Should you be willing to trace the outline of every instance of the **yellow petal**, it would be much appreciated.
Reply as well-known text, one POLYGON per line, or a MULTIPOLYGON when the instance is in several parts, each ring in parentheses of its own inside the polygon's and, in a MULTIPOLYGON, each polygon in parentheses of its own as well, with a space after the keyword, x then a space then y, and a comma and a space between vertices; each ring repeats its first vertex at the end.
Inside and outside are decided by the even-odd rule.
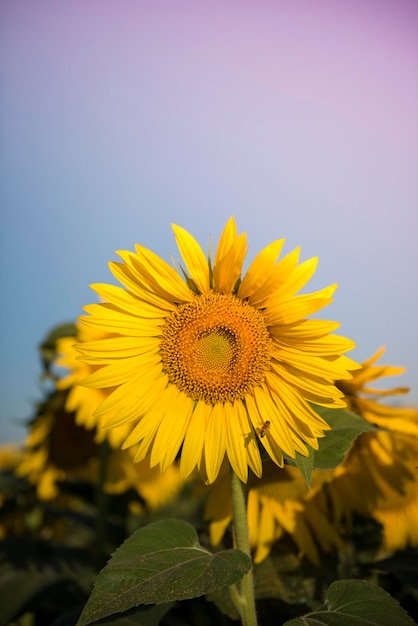
POLYGON ((247 458, 245 450, 245 439, 246 433, 242 431, 241 427, 235 406, 227 402, 224 404, 226 435, 226 450, 229 461, 233 470, 242 482, 246 483, 248 478, 248 469, 247 458))
POLYGON ((258 308, 265 308, 269 303, 271 297, 274 303, 276 292, 287 279, 296 267, 297 265, 300 253, 300 248, 297 248, 284 257, 268 272, 266 280, 263 285, 250 296, 249 300, 252 305, 258 308))
POLYGON ((223 460, 225 455, 225 426, 224 422, 225 418, 222 404, 216 404, 213 408, 212 412, 207 423, 205 443, 205 455, 206 471, 209 485, 217 478, 223 460))
POLYGON ((144 371, 148 368, 153 368, 156 372, 161 370, 161 359, 159 355, 149 354, 122 360, 103 367, 89 375, 86 379, 82 381, 83 386, 90 387, 100 387, 98 388, 111 387, 121 384, 129 380, 136 369, 141 369, 144 371))
POLYGON ((212 408, 203 402, 197 402, 194 410, 191 416, 183 444, 180 465, 181 475, 185 478, 189 476, 196 467, 200 467, 206 433, 206 425, 210 415, 212 408))
POLYGON ((114 262, 110 262, 109 267, 112 273, 117 280, 131 291, 137 297, 159 308, 163 311, 173 311, 176 307, 175 303, 170 299, 162 297, 153 291, 152 288, 146 287, 143 281, 138 280, 137 273, 134 273, 132 269, 123 263, 114 262))
POLYGON ((222 259, 232 246, 237 238, 237 230, 235 220, 232 215, 228 221, 220 237, 215 256, 214 263, 215 265, 222 259))
POLYGON ((189 302, 194 296, 186 284, 175 270, 163 260, 151 251, 142 246, 136 244, 135 248, 137 254, 129 257, 131 267, 137 270, 144 279, 151 290, 161 297, 168 297, 175 302, 182 303, 189 302))
POLYGON ((83 363, 98 364, 108 363, 115 359, 128 358, 151 352, 158 352, 160 341, 156 338, 141 338, 142 341, 134 340, 130 337, 118 337, 114 338, 103 339, 98 341, 88 342, 82 344, 83 359, 83 363))
POLYGON ((121 288, 114 285, 100 284, 91 284, 90 286, 100 297, 114 305, 119 309, 136 316, 148 318, 161 318, 165 316, 166 307, 162 310, 160 306, 156 306, 144 300, 121 288))
POLYGON ((333 355, 346 352, 356 347, 354 342, 342 336, 330 334, 320 338, 311 340, 302 340, 286 338, 281 335, 280 327, 272 327, 278 330, 277 334, 271 327, 269 329, 274 340, 275 346, 291 353, 296 352, 314 356, 322 356, 333 355))
POLYGON ((242 299, 250 297, 262 287, 267 281, 280 253, 286 239, 282 239, 273 242, 264 248, 255 258, 250 265, 241 282, 237 295, 242 299))
POLYGON ((336 284, 311 294, 295 296, 289 299, 272 301, 270 305, 264 313, 264 318, 267 325, 289 324, 302 319, 316 312, 332 302, 332 296, 337 286, 336 284))
POLYGON ((267 440, 270 438, 270 433, 284 452, 290 455, 294 453, 295 446, 284 419, 280 415, 277 406, 266 389, 258 386, 254 391, 256 402, 260 415, 263 416, 263 422, 258 424, 258 428, 261 428, 266 421, 270 421, 270 427, 266 434, 267 440))
MULTIPOLYGON (((267 452, 271 458, 279 467, 283 467, 284 463, 282 451, 276 441, 271 437, 266 436, 261 440, 267 452)), ((264 424, 266 419, 265 415, 261 415, 255 401, 251 396, 246 396, 246 405, 250 419, 255 429, 259 430, 261 425, 264 424)))
MULTIPOLYGON (((107 304, 94 304, 83 307, 90 316, 83 316, 79 318, 79 321, 87 326, 96 327, 104 332, 141 337, 147 336, 154 337, 160 334, 159 328, 163 325, 163 320, 146 319, 126 314, 118 310, 114 309, 113 305, 107 304)), ((77 348, 83 344, 78 344, 77 348)))
POLYGON ((239 278, 240 278, 246 253, 246 236, 243 232, 235 241, 230 248, 214 266, 213 271, 213 277, 215 288, 218 293, 228 294, 232 293, 239 278))
POLYGON ((184 229, 174 224, 172 226, 180 253, 183 259, 190 276, 198 288, 200 293, 207 293, 210 291, 209 268, 208 261, 202 249, 198 243, 190 233, 184 229))
POLYGON ((283 284, 278 288, 277 296, 281 298, 285 298, 295 294, 303 287, 305 286, 315 272, 318 262, 318 258, 315 257, 304 262, 297 266, 283 284))
POLYGON ((269 332, 274 335, 279 335, 290 340, 301 341, 317 339, 326 335, 334 331, 340 326, 340 322, 318 320, 302 320, 289 324, 281 324, 277 326, 273 325, 269 326, 269 332))
POLYGON ((161 473, 165 471, 169 465, 173 463, 178 453, 185 436, 189 423, 193 408, 193 401, 178 390, 175 385, 170 385, 170 389, 174 390, 173 396, 166 404, 165 414, 161 422, 155 437, 151 454, 151 465, 155 462, 160 464, 161 473))

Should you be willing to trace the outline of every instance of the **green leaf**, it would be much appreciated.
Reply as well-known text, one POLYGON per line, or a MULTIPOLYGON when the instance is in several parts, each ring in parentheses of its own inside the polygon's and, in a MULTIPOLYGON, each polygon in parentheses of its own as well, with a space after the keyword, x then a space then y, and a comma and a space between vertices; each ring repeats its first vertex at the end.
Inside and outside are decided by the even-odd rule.
POLYGON ((283 626, 318 626, 322 625, 333 626, 395 626, 414 626, 414 622, 394 598, 381 588, 368 582, 359 580, 345 580, 335 582, 330 585, 325 603, 315 611, 298 618, 287 621, 283 626))
POLYGON ((315 451, 310 448, 310 454, 306 457, 302 456, 300 453, 296 452, 295 463, 298 468, 302 474, 307 485, 310 486, 312 471, 313 471, 314 463, 315 451))
POLYGON ((173 603, 172 603, 135 608, 121 614, 113 615, 100 620, 100 626, 104 625, 115 626, 158 626, 164 616, 174 605, 173 603))
POLYGON ((325 437, 319 440, 319 450, 314 453, 314 469, 333 469, 342 463, 351 445, 360 434, 378 430, 375 426, 361 417, 351 412, 344 409, 328 409, 320 407, 316 407, 318 414, 331 426, 331 430, 326 432, 325 437))
POLYGON ((44 372, 48 376, 50 373, 51 365, 56 357, 56 342, 61 338, 71 336, 76 336, 77 332, 76 325, 72 322, 68 322, 54 327, 48 334, 39 346, 40 353, 44 372))
POLYGON ((375 431, 376 427, 359 416, 351 412, 344 409, 331 409, 315 406, 314 410, 331 426, 331 430, 327 431, 324 437, 318 440, 319 445, 319 449, 316 451, 307 446, 310 451, 309 456, 305 457, 297 453, 295 460, 286 458, 286 461, 297 466, 302 473, 308 486, 310 486, 311 474, 314 469, 333 469, 342 463, 353 441, 361 434, 365 432, 375 431))
POLYGON ((251 567, 251 562, 248 556, 238 550, 229 550, 212 554, 199 545, 196 531, 190 524, 177 520, 162 520, 148 525, 132 534, 116 551, 105 568, 99 573, 92 593, 80 617, 78 626, 84 626, 112 614, 125 611, 141 604, 161 604, 177 600, 185 600, 206 594, 238 582, 251 567))

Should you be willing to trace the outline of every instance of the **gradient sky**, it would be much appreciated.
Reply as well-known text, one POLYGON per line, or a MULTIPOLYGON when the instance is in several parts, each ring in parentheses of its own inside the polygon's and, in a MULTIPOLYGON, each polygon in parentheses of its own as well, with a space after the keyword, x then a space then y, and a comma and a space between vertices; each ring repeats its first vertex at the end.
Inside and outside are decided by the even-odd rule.
POLYGON ((76 318, 84 305, 97 299, 88 286, 91 282, 114 282, 107 266, 117 249, 132 249, 137 241, 166 258, 177 254, 170 223, 182 224, 207 248, 210 233, 216 238, 230 215, 235 215, 239 231, 248 231, 249 259, 262 247, 276 238, 286 237, 286 252, 301 245, 301 260, 319 255, 319 267, 309 286, 312 291, 338 281, 335 301, 321 316, 341 321, 341 332, 358 342, 351 356, 363 361, 382 345, 388 346, 384 361, 408 367, 405 376, 387 382, 411 386, 407 402, 418 404, 417 278, 418 256, 418 2, 414 0, 288 0, 284 1, 102 0, 46 1, 2 0, 0 7, 0 119, 1 281, 1 386, 0 441, 19 441, 26 432, 19 422, 30 415, 32 403, 41 398, 37 346, 53 325, 76 318))

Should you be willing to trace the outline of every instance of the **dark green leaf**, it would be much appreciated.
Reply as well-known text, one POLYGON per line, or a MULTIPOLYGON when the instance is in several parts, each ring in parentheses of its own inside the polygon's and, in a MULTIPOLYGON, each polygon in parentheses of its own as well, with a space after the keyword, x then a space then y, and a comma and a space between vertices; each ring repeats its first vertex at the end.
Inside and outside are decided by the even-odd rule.
POLYGON ((311 478, 312 473, 314 464, 315 451, 311 450, 309 456, 305 457, 300 454, 301 453, 296 452, 295 463, 298 468, 301 472, 307 485, 310 486, 311 478))
POLYGON ((324 605, 313 612, 296 619, 288 620, 284 626, 318 626, 322 625, 337 626, 414 626, 414 622, 394 598, 381 588, 368 582, 359 580, 336 581, 330 585, 324 605))
POLYGON ((329 409, 317 406, 313 406, 314 410, 332 427, 327 431, 324 437, 318 440, 319 446, 317 452, 308 446, 310 453, 308 457, 304 457, 297 452, 295 460, 286 457, 287 462, 298 467, 302 473, 308 486, 310 486, 311 474, 314 469, 333 469, 342 463, 353 441, 362 433, 376 430, 376 427, 359 416, 351 412, 344 409, 329 409))
POLYGON ((117 626, 158 626, 164 616, 172 607, 175 603, 168 603, 166 604, 147 606, 143 606, 138 608, 134 608, 124 613, 110 616, 99 621, 100 626, 102 625, 117 626))
POLYGON ((342 463, 353 441, 361 434, 367 432, 375 431, 376 427, 369 422, 357 415, 344 409, 328 409, 316 406, 316 410, 331 427, 331 430, 326 432, 325 437, 319 440, 319 450, 314 453, 314 469, 331 469, 336 467, 342 463))
POLYGON ((151 524, 133 533, 115 552, 107 565, 98 576, 93 591, 79 620, 79 626, 83 626, 115 613, 122 612, 141 604, 159 604, 198 597, 237 582, 251 568, 250 558, 239 550, 230 550, 212 554, 199 545, 197 533, 192 526, 185 522, 177 520, 163 520, 151 524))

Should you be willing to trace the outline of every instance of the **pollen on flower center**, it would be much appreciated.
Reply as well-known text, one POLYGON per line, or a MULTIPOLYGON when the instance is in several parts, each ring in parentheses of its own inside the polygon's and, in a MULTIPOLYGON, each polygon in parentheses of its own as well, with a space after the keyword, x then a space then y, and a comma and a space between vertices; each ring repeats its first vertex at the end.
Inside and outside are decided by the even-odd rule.
POLYGON ((200 400, 210 404, 241 399, 264 380, 265 374, 269 366, 271 346, 270 336, 261 313, 253 307, 235 296, 212 293, 208 295, 197 296, 191 303, 181 305, 167 318, 162 330, 160 350, 164 370, 172 383, 194 400, 200 400))
POLYGON ((208 370, 215 370, 219 372, 224 372, 229 370, 235 361, 237 352, 236 345, 236 339, 234 335, 226 331, 222 328, 217 328, 201 336, 196 342, 195 353, 196 361, 202 367, 208 370))

